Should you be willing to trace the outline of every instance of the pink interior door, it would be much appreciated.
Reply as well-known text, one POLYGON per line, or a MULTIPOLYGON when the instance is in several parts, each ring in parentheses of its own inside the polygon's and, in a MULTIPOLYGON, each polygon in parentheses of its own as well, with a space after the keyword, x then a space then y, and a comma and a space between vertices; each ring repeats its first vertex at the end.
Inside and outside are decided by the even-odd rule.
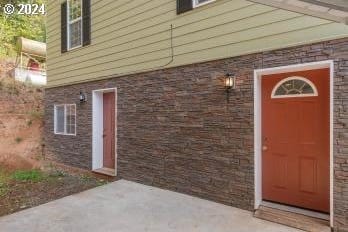
POLYGON ((262 124, 263 144, 262 161, 263 199, 266 200, 323 212, 329 212, 330 160, 330 146, 329 137, 330 133, 329 114, 329 69, 323 69, 289 73, 275 74, 263 77, 262 82, 262 124), (298 95, 292 96, 288 94, 284 94, 285 97, 276 98, 272 96, 273 89, 285 80, 284 85, 281 85, 279 91, 283 92, 286 88, 289 93, 295 94, 300 89, 306 87, 300 82, 300 86, 293 86, 296 82, 285 82, 291 77, 303 77, 312 82, 317 90, 317 95, 298 95))
POLYGON ((109 93, 104 93, 103 98, 103 167, 105 168, 109 168, 114 169, 115 167, 115 95, 114 91, 109 93))

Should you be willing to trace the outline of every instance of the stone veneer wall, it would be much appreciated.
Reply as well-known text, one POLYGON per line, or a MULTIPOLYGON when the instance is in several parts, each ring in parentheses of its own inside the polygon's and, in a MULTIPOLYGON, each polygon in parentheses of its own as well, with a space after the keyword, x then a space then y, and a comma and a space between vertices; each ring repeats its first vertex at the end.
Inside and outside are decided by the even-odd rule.
POLYGON ((74 85, 47 89, 45 100, 45 115, 46 119, 45 134, 46 143, 51 159, 81 168, 91 169, 92 119, 91 90, 118 87, 118 148, 118 174, 121 178, 197 196, 248 210, 253 210, 254 199, 253 104, 253 69, 265 68, 333 59, 335 63, 334 94, 334 155, 335 159, 334 206, 335 227, 336 231, 348 231, 348 38, 338 40, 237 57, 175 68, 161 70, 74 85), (53 105, 61 103, 77 103, 77 137, 69 136, 53 135, 53 105), (232 91, 228 103, 223 83, 223 75, 228 72, 236 73, 238 79, 237 88, 232 91), (81 90, 88 94, 88 102, 80 105, 78 99, 81 90))

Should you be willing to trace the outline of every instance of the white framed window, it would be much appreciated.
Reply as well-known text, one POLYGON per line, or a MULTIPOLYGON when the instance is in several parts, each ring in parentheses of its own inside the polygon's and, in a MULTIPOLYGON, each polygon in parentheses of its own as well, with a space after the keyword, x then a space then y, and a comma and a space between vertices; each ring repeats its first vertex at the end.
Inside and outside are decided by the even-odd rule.
POLYGON ((282 80, 278 82, 276 86, 273 89, 271 98, 282 98, 301 97, 311 97, 318 96, 318 92, 316 87, 313 82, 306 78, 297 76, 292 76, 294 77, 289 77, 282 80))
POLYGON ((193 2, 193 6, 194 8, 197 7, 210 3, 216 1, 214 0, 192 0, 193 2))
POLYGON ((83 46, 82 45, 82 0, 68 0, 67 15, 67 24, 68 31, 67 35, 68 41, 68 50, 69 50, 83 46))
POLYGON ((76 135, 76 104, 63 104, 59 105, 55 105, 54 108, 54 132, 55 134, 68 135, 76 135))

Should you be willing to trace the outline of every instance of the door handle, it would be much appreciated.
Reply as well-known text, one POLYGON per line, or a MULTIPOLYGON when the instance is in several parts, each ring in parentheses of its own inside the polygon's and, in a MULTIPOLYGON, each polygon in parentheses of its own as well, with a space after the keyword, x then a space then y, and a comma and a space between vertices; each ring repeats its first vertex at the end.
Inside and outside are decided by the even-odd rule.
POLYGON ((268 147, 266 146, 262 146, 262 151, 267 151, 268 149, 268 147))

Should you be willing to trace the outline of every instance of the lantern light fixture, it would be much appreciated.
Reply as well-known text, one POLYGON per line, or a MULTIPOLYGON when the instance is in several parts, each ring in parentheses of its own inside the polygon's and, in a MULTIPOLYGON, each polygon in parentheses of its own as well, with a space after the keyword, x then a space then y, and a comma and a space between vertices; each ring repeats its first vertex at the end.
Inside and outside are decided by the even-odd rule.
POLYGON ((235 75, 230 73, 226 73, 225 76, 225 81, 226 95, 226 99, 228 104, 229 102, 230 97, 231 89, 235 89, 236 85, 236 79, 235 75))
POLYGON ((235 88, 236 81, 235 81, 236 79, 234 75, 230 73, 227 73, 225 76, 225 83, 226 91, 230 91, 228 90, 233 89, 235 88))
POLYGON ((81 91, 80 92, 79 99, 81 104, 82 103, 83 103, 87 101, 87 97, 86 94, 81 91))

